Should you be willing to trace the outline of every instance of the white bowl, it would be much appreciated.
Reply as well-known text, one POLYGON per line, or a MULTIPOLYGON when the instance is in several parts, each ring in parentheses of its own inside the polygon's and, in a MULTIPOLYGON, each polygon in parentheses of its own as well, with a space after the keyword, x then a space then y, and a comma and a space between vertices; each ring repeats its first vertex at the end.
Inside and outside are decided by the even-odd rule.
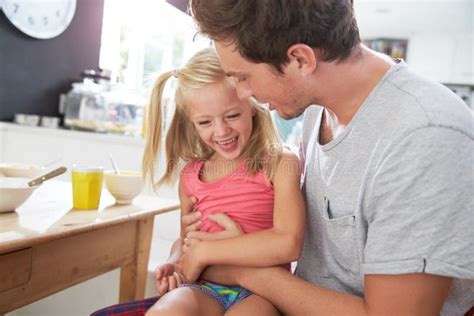
POLYGON ((117 174, 113 171, 106 171, 104 175, 106 187, 110 194, 115 197, 117 204, 128 204, 132 203, 134 198, 142 192, 143 186, 143 182, 141 173, 136 172, 124 171, 117 174))
POLYGON ((2 163, 0 166, 0 172, 6 177, 19 177, 32 179, 41 176, 45 169, 36 165, 25 164, 15 163, 2 163))
POLYGON ((0 212, 9 212, 13 211, 22 205, 31 195, 38 186, 33 187, 29 187, 28 184, 29 178, 0 177, 0 212))

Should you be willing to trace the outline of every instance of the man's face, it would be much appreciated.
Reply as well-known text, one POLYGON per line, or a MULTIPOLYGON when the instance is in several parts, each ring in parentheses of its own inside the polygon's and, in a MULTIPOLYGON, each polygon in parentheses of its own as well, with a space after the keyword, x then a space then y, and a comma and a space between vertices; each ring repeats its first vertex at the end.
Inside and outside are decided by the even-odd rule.
POLYGON ((233 83, 240 99, 246 99, 253 96, 261 103, 268 104, 270 110, 275 109, 281 118, 290 119, 299 116, 311 102, 307 101, 308 95, 304 93, 303 83, 297 73, 297 67, 293 67, 292 62, 284 66, 284 74, 280 73, 269 64, 259 63, 252 63, 242 57, 234 45, 224 42, 216 42, 215 47, 220 60, 221 65, 228 75, 233 83))

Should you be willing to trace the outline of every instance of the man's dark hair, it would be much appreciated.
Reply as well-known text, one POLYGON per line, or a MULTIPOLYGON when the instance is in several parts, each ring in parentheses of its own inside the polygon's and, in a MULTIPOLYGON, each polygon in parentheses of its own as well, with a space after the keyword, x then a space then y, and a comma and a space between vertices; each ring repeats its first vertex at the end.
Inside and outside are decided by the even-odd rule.
POLYGON ((273 65, 277 70, 282 71, 282 66, 288 62, 287 50, 292 44, 301 43, 322 50, 322 61, 344 60, 350 55, 352 50, 360 41, 359 32, 353 11, 352 0, 191 0, 190 10, 202 32, 206 34, 212 39, 218 41, 230 41, 234 43, 242 56, 250 61, 258 63, 267 63, 273 65))

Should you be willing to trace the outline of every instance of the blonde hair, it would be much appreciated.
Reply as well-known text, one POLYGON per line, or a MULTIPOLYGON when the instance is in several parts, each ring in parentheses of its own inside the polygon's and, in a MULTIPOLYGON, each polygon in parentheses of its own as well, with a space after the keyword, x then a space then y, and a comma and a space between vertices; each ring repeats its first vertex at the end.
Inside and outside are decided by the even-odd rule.
MULTIPOLYGON (((174 183, 177 178, 177 169, 184 162, 202 159, 208 159, 214 154, 214 150, 205 144, 200 138, 193 124, 187 116, 186 99, 189 95, 206 86, 212 84, 225 82, 227 77, 221 67, 215 51, 211 48, 206 48, 195 54, 184 67, 176 71, 168 71, 159 76, 153 87, 148 113, 146 140, 142 163, 143 178, 149 178, 155 190, 161 185, 174 183), (163 113, 162 97, 164 88, 167 81, 172 76, 177 76, 177 85, 175 93, 175 108, 169 127, 166 132, 165 149, 166 155, 165 172, 156 183, 154 179, 156 162, 161 147, 163 132, 163 113)), ((269 111, 255 103, 249 102, 255 109, 255 114, 252 119, 253 127, 252 133, 248 143, 244 149, 243 156, 247 158, 247 171, 251 174, 264 169, 271 180, 282 153, 281 141, 274 127, 269 111)))

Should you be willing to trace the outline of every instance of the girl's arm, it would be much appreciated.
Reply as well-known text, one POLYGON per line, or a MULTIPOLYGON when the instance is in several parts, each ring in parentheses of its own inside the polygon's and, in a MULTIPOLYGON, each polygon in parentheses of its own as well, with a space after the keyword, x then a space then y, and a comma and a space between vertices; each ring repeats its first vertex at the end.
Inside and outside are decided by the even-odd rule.
MULTIPOLYGON (((158 265, 154 272, 156 284, 156 288, 161 295, 177 287, 185 281, 179 263, 182 257, 183 241, 183 237, 185 233, 184 223, 181 221, 180 233, 180 237, 174 242, 167 260, 164 264, 158 265)), ((179 186, 179 194, 181 214, 180 217, 191 212, 193 205, 192 198, 186 196, 183 189, 181 180, 179 186)))
POLYGON ((304 203, 300 187, 300 161, 296 156, 290 153, 284 153, 276 170, 273 181, 275 195, 273 228, 224 240, 205 241, 193 243, 186 253, 184 260, 184 267, 187 277, 193 281, 206 266, 213 265, 231 265, 261 267, 265 267, 283 264, 297 260, 301 252, 303 242, 305 215, 304 203))
MULTIPOLYGON (((180 219, 180 235, 178 239, 174 243, 171 249, 170 254, 166 262, 175 264, 179 262, 182 256, 183 240, 185 236, 185 230, 186 228, 180 219)), ((180 218, 185 215, 192 211, 193 204, 189 197, 185 194, 182 182, 180 179, 178 190, 180 203, 180 218)))

